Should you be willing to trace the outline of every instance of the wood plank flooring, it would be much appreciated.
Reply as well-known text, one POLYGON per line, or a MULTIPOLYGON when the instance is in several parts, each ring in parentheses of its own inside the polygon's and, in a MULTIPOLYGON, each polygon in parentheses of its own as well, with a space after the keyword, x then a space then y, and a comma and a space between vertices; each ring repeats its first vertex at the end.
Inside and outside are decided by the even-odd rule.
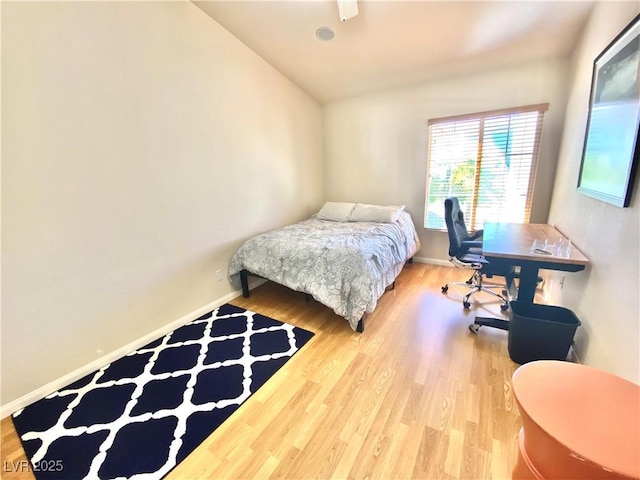
MULTIPOLYGON (((396 289, 385 292, 376 309, 366 320, 364 334, 353 332, 346 321, 315 301, 305 302, 305 296, 269 282, 255 289, 249 299, 237 298, 231 303, 316 332, 312 340, 233 415, 169 475, 168 479, 299 479, 303 478, 362 479, 509 479, 517 454, 517 436, 521 423, 509 381, 517 366, 507 356, 507 333, 484 327, 475 336, 466 328, 476 314, 500 316, 499 302, 486 294, 475 295, 470 313, 462 308, 459 292, 452 288, 446 296, 439 291, 442 284, 454 280, 466 280, 468 274, 455 269, 414 263, 406 265, 396 282, 396 289)), ((15 472, 10 468, 25 457, 10 419, 2 419, 2 476, 8 480, 34 478, 30 472, 15 472)))

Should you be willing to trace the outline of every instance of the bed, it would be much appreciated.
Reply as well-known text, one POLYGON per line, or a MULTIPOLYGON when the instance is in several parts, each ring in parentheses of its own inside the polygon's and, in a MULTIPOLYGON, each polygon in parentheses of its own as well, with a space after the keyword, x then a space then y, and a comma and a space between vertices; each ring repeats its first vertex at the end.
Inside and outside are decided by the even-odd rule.
POLYGON ((239 274, 244 296, 249 297, 247 275, 261 277, 312 296, 316 300, 332 309, 337 314, 347 319, 352 329, 362 332, 364 328, 363 316, 375 309, 378 300, 387 288, 392 285, 405 264, 410 261, 421 246, 410 214, 401 207, 393 207, 335 202, 327 202, 320 211, 309 219, 256 236, 245 242, 232 258, 229 270, 231 278, 239 274))

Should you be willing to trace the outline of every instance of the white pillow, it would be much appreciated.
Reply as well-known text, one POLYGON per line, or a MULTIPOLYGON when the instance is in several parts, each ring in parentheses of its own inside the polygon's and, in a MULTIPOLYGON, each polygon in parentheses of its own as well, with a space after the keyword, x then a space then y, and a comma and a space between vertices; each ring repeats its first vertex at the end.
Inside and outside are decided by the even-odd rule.
POLYGON ((349 219, 349 221, 356 222, 367 222, 390 223, 396 222, 398 219, 405 206, 384 206, 361 204, 357 204, 353 210, 349 219))
POLYGON ((328 200, 317 214, 316 218, 323 220, 327 220, 341 222, 348 222, 351 214, 356 205, 354 203, 338 202, 328 202, 328 200))

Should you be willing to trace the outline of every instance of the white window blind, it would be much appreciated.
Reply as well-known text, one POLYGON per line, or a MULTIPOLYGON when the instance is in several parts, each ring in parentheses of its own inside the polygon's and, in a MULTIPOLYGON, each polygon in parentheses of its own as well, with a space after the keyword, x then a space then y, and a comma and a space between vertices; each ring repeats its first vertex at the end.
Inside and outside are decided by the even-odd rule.
POLYGON ((429 141, 426 202, 424 226, 431 229, 446 229, 444 218, 444 200, 450 196, 458 197, 468 228, 472 230, 481 229, 485 221, 524 223, 529 221, 543 116, 549 104, 541 104, 488 112, 429 120, 429 141))

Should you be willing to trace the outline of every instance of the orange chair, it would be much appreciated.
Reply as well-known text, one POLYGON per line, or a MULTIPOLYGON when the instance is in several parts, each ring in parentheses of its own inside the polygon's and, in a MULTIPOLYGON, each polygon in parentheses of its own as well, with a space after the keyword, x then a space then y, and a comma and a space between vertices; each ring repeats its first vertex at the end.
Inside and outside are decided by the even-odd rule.
POLYGON ((587 366, 557 361, 535 361, 519 367, 513 375, 513 392, 520 410, 523 426, 519 434, 519 456, 513 472, 513 479, 541 480, 640 479, 640 386, 618 377, 587 366))

